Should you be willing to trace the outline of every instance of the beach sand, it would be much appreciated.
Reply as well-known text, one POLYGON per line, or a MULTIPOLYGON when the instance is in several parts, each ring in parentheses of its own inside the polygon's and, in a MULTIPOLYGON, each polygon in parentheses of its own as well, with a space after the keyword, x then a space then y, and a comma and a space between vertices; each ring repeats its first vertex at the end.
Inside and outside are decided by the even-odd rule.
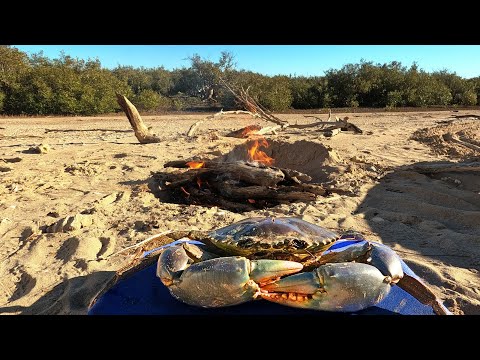
MULTIPOLYGON (((480 120, 473 118, 452 119, 453 115, 471 114, 480 115, 480 111, 455 111, 354 113, 339 114, 364 130, 363 134, 343 132, 329 139, 314 129, 289 129, 265 136, 271 145, 271 153, 277 163, 308 173, 318 182, 350 190, 354 195, 318 196, 315 202, 286 204, 240 214, 213 207, 166 203, 154 195, 152 172, 163 171, 164 162, 194 157, 210 158, 240 151, 246 140, 224 136, 229 132, 253 124, 268 126, 273 124, 244 115, 229 115, 202 123, 195 138, 187 138, 189 126, 206 115, 180 115, 143 116, 144 121, 163 141, 153 144, 139 144, 125 116, 21 118, 0 118, 0 314, 86 314, 91 300, 116 271, 131 260, 131 253, 119 251, 166 230, 211 230, 251 216, 296 216, 338 232, 354 228, 368 239, 381 242, 393 248, 423 280, 454 314, 480 314, 480 175, 478 171, 427 175, 408 169, 410 165, 418 163, 437 164, 443 161, 479 160, 480 120), (471 147, 450 141, 453 135, 475 146, 471 147), (44 153, 37 153, 41 144, 44 153)), ((316 121, 301 114, 279 114, 280 118, 288 120, 290 124, 305 124, 316 121)), ((326 115, 312 114, 325 119, 326 115)))

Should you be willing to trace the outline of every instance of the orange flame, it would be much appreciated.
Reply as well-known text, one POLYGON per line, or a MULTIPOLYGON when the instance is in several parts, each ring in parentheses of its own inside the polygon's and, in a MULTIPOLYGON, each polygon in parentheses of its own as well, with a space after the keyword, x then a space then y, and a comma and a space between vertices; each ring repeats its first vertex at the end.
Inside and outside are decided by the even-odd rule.
POLYGON ((241 134, 241 137, 246 138, 250 136, 251 135, 255 135, 261 128, 260 126, 256 125, 251 125, 244 128, 241 134))
POLYGON ((191 169, 198 169, 204 167, 205 163, 203 162, 190 161, 185 164, 191 169))
POLYGON ((271 165, 274 163, 274 159, 270 157, 264 152, 258 149, 262 146, 266 148, 270 145, 268 143, 264 138, 260 138, 260 139, 247 142, 247 147, 248 147, 247 151, 250 162, 251 161, 262 163, 265 165, 271 165))

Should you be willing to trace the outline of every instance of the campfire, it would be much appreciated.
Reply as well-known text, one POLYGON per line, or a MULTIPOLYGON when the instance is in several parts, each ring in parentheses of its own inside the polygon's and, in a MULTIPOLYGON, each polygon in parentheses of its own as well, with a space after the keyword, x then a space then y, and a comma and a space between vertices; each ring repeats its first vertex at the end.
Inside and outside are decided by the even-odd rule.
POLYGON ((241 159, 237 158, 232 161, 232 156, 225 156, 212 160, 202 159, 178 160, 165 163, 164 168, 175 168, 179 170, 167 172, 156 172, 152 174, 163 196, 168 195, 169 201, 179 203, 196 205, 215 206, 235 212, 242 212, 271 207, 284 203, 314 201, 317 196, 325 196, 332 192, 343 193, 348 193, 340 189, 324 188, 321 184, 311 183, 312 177, 297 170, 273 166, 276 160, 265 152, 270 145, 264 137, 255 135, 255 127, 244 137, 248 137, 243 147, 241 159))

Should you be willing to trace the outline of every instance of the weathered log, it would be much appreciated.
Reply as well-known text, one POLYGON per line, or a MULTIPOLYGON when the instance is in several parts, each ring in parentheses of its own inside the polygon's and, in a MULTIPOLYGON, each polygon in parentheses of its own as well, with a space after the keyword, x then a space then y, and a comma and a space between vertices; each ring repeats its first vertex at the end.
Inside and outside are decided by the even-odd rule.
POLYGON ((170 167, 175 168, 190 168, 190 166, 186 164, 190 162, 201 162, 206 163, 207 161, 208 160, 196 159, 192 159, 188 160, 175 160, 164 163, 163 167, 166 168, 170 167))
POLYGON ((233 202, 223 198, 214 194, 209 194, 202 191, 193 187, 189 188, 190 195, 192 198, 189 202, 195 203, 199 203, 199 205, 207 205, 218 206, 224 209, 235 212, 244 212, 251 211, 257 209, 252 205, 245 203, 233 202))
POLYGON ((327 137, 332 137, 340 133, 341 131, 341 129, 339 128, 333 128, 335 129, 325 130, 324 132, 324 136, 327 137))
POLYGON ((152 143, 159 143, 161 140, 150 132, 143 122, 143 121, 138 111, 134 105, 124 96, 118 93, 116 93, 118 103, 125 113, 131 125, 138 140, 141 144, 152 143))
POLYGON ((277 169, 278 169, 283 172, 285 176, 285 180, 290 180, 295 182, 296 183, 307 182, 312 180, 312 178, 308 175, 300 172, 296 170, 285 168, 281 168, 271 167, 277 169))
POLYGON ((303 184, 297 184, 293 185, 293 187, 303 191, 312 193, 318 195, 322 196, 326 194, 326 190, 321 185, 311 184, 307 184, 301 183, 303 184))
POLYGON ((453 115, 454 118, 457 119, 469 118, 478 119, 476 120, 480 119, 480 116, 479 115, 471 114, 466 114, 464 115, 453 115))
POLYGON ((459 163, 455 163, 449 162, 430 164, 432 163, 421 163, 415 164, 405 168, 406 170, 410 170, 421 173, 425 174, 429 174, 445 172, 469 172, 480 171, 480 162, 476 161, 477 162, 459 163))
MULTIPOLYGON (((320 127, 319 131, 332 131, 335 129, 339 129, 343 131, 353 131, 356 133, 363 133, 363 130, 357 126, 347 121, 348 117, 347 117, 342 120, 338 120, 334 122, 330 121, 321 121, 309 124, 302 124, 290 125, 290 128, 297 129, 303 129, 315 127, 320 127), (327 125, 329 126, 326 129, 325 126, 327 125)), ((313 117, 319 119, 318 117, 312 116, 304 116, 307 117, 313 117)))
POLYGON ((235 200, 244 200, 248 199, 257 200, 268 200, 278 202, 309 201, 315 200, 315 194, 309 192, 295 191, 297 188, 291 187, 286 192, 280 192, 275 189, 264 186, 253 186, 239 187, 234 184, 230 184, 227 180, 227 182, 212 182, 211 185, 223 196, 235 200))
POLYGON ((190 127, 188 133, 187 131, 187 136, 189 137, 193 137, 199 126, 204 122, 210 119, 213 119, 220 116, 231 114, 247 114, 252 116, 253 117, 260 117, 259 115, 248 111, 239 110, 231 111, 225 111, 221 110, 220 112, 208 116, 203 119, 196 122, 190 127))
MULTIPOLYGON (((285 178, 284 173, 280 170, 275 168, 259 166, 243 162, 224 162, 204 161, 204 168, 226 178, 243 181, 250 184, 268 186, 274 186, 285 178)), ((164 164, 165 167, 188 168, 187 161, 172 161, 164 164)))

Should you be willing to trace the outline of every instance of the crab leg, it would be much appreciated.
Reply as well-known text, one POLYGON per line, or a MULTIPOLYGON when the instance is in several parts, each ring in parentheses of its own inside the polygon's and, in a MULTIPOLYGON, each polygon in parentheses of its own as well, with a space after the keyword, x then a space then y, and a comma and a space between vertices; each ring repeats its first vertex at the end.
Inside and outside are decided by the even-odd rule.
POLYGON ((290 306, 304 308, 328 311, 350 312, 357 311, 372 306, 382 300, 388 293, 391 287, 389 276, 384 276, 376 267, 361 263, 347 262, 349 263, 334 263, 322 265, 313 271, 293 275, 262 287, 263 291, 261 295, 266 300, 290 306))
POLYGON ((249 260, 244 257, 236 256, 215 258, 195 263, 182 246, 176 246, 167 249, 159 256, 157 268, 157 275, 160 279, 169 289, 172 295, 179 300, 191 305, 206 307, 221 307, 239 304, 253 299, 259 294, 260 288, 259 284, 267 283, 286 275, 293 274, 302 270, 303 266, 299 263, 279 260, 249 260))

